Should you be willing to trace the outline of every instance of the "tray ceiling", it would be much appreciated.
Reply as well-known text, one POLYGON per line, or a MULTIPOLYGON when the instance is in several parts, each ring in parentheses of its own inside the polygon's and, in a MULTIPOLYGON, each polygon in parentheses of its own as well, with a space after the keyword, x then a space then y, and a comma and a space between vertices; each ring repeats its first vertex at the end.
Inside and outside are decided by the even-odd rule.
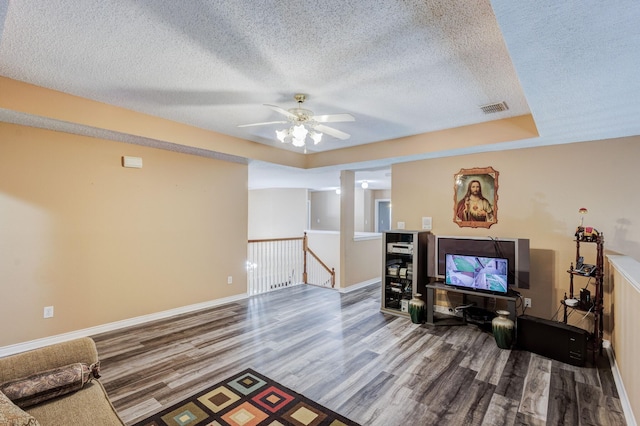
MULTIPOLYGON (((331 124, 352 136, 344 142, 326 135, 318 146, 306 148, 311 152, 333 150, 527 114, 531 113, 541 136, 534 141, 514 141, 503 145, 506 149, 539 144, 567 143, 639 134, 639 84, 636 75, 640 59, 640 7, 637 1, 629 0, 614 3, 541 1, 526 3, 503 0, 462 1, 382 0, 375 3, 360 1, 285 2, 244 0, 224 1, 196 0, 181 3, 169 0, 122 2, 111 0, 23 0, 16 2, 0 1, 0 75, 29 83, 274 147, 288 149, 274 138, 277 125, 237 128, 241 124, 278 120, 282 117, 262 104, 295 107, 294 93, 308 94, 305 107, 317 114, 350 113, 356 121, 331 124), (480 106, 505 101, 508 110, 485 115, 480 106)), ((0 121, 20 121, 15 114, 0 111, 0 121)), ((393 159, 363 166, 374 170, 389 165, 393 159)), ((274 173, 272 165, 265 166, 264 177, 274 173)), ((256 162, 253 177, 259 176, 261 162, 256 162)), ((444 150, 436 155, 451 155, 444 150)))

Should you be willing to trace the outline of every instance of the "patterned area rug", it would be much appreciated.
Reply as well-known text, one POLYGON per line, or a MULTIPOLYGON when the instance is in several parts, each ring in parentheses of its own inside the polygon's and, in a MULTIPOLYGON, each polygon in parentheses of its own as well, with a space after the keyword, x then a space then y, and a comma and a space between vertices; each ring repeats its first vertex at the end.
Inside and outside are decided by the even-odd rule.
POLYGON ((218 383, 134 425, 135 426, 225 426, 321 426, 359 426, 358 424, 326 408, 248 368, 241 373, 218 383))

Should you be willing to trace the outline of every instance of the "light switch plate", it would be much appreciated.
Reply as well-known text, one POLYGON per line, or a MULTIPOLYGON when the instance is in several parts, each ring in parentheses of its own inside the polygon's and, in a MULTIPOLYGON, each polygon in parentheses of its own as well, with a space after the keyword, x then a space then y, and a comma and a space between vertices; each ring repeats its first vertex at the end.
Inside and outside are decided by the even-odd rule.
POLYGON ((422 229, 425 230, 432 230, 432 217, 422 217, 422 229))

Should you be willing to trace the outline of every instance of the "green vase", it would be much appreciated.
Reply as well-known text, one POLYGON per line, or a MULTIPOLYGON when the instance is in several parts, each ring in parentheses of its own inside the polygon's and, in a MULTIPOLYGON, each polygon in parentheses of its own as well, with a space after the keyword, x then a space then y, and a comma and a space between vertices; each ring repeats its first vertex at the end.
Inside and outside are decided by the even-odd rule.
POLYGON ((420 294, 416 294, 409 302, 408 306, 408 310, 411 318, 411 321, 416 324, 420 324, 425 321, 426 313, 426 303, 420 298, 421 296, 420 294))
POLYGON ((514 321, 508 318, 511 312, 504 310, 499 310, 495 312, 498 316, 492 320, 492 330, 497 346, 502 349, 510 349, 513 343, 514 327, 514 321))

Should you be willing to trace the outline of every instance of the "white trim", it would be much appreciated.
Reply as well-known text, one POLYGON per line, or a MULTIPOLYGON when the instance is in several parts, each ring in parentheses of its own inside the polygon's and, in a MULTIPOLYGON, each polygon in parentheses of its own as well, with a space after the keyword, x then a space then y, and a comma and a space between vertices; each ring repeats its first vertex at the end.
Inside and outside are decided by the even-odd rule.
POLYGON ((379 233, 361 232, 356 232, 354 235, 353 241, 377 240, 381 240, 383 234, 379 233))
POLYGON ((39 339, 29 341, 17 344, 0 347, 0 357, 6 356, 51 345, 57 343, 63 342, 79 338, 107 332, 148 322, 171 317, 177 315, 192 312, 225 304, 248 298, 247 292, 242 294, 228 297, 186 306, 114 322, 61 334, 39 339))
POLYGON ((308 234, 327 234, 340 235, 340 231, 326 230, 321 230, 307 229, 303 231, 307 233, 308 234))
POLYGON ((640 262, 628 256, 620 255, 607 255, 609 262, 614 266, 616 270, 622 274, 625 278, 636 290, 640 292, 640 262))
POLYGON ((345 288, 338 288, 339 292, 344 293, 348 293, 352 291, 358 290, 364 287, 381 282, 380 278, 374 278, 369 280, 365 281, 349 286, 345 288))
POLYGON ((637 426, 637 425, 622 379, 617 366, 612 346, 608 340, 603 340, 603 347, 607 353, 611 368, 612 373, 623 411, 627 425, 632 426, 637 426))

